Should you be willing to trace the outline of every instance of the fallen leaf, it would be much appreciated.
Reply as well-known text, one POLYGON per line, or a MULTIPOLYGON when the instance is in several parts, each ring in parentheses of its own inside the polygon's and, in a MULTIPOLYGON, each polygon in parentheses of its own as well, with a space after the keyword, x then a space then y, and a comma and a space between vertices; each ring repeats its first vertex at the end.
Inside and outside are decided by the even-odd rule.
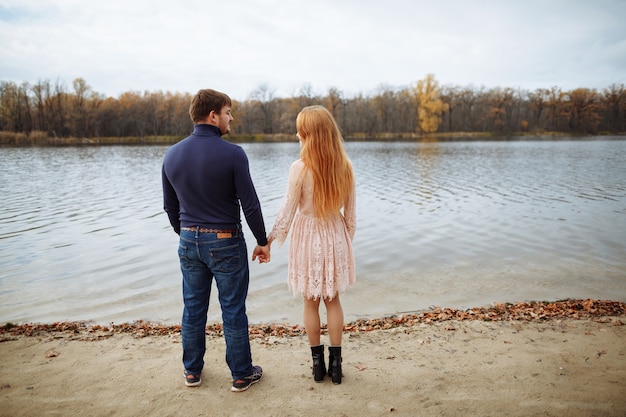
MULTIPOLYGON (((449 308, 433 307, 429 310, 369 320, 361 319, 345 324, 344 331, 351 333, 369 332, 374 330, 429 325, 450 320, 455 321, 477 320, 487 322, 507 321, 542 322, 566 318, 575 319, 593 318, 599 322, 613 323, 616 327, 625 325, 626 303, 608 300, 576 299, 567 299, 553 302, 540 301, 509 303, 496 302, 490 307, 476 307, 466 310, 460 310, 449 308)), ((47 336, 54 335, 83 338, 82 340, 97 340, 121 333, 129 333, 137 338, 168 335, 173 336, 181 336, 181 325, 167 325, 139 320, 135 322, 119 324, 112 323, 108 326, 96 325, 90 326, 85 322, 55 322, 47 324, 39 324, 27 323, 19 325, 8 323, 0 328, 0 335, 5 336, 47 336)), ((302 336, 307 331, 299 325, 261 324, 250 326, 250 337, 263 339, 269 336, 283 337, 302 336)), ((218 323, 206 326, 206 334, 211 337, 223 337, 223 326, 218 323)), ((448 323, 444 328, 450 332, 457 329, 448 323)), ((326 327, 320 333, 327 334, 326 327)), ((3 337, 0 342, 11 339, 3 337)))
POLYGON ((60 353, 54 350, 49 350, 45 355, 46 358, 52 358, 56 357, 60 355, 60 353))

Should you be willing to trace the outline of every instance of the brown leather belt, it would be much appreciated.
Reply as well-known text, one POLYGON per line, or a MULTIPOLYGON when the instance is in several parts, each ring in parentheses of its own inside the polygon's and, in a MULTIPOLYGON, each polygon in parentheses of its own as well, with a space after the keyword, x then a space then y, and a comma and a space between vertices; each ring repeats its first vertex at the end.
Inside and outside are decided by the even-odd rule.
POLYGON ((216 229, 201 228, 195 227, 181 227, 181 230, 186 231, 190 231, 194 232, 197 231, 201 233, 235 233, 238 231, 235 229, 226 230, 216 229))

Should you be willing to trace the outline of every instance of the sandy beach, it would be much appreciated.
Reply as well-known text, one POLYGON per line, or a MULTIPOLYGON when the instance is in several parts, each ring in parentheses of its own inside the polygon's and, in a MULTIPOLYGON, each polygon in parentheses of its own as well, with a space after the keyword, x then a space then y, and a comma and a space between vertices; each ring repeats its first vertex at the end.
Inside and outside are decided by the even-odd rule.
POLYGON ((0 335, 0 416, 253 416, 288 416, 309 415, 364 416, 626 416, 626 316, 623 303, 610 303, 608 308, 598 308, 602 303, 587 300, 551 307, 547 304, 498 306, 464 311, 438 309, 425 313, 349 323, 344 336, 343 384, 334 386, 329 379, 316 384, 311 377, 310 353, 304 331, 296 325, 265 325, 251 328, 253 361, 265 369, 264 379, 244 393, 230 393, 230 375, 224 360, 225 348, 219 324, 207 329, 207 354, 202 386, 190 388, 183 384, 180 335, 178 327, 138 323, 108 328, 78 324, 4 326, 0 335))

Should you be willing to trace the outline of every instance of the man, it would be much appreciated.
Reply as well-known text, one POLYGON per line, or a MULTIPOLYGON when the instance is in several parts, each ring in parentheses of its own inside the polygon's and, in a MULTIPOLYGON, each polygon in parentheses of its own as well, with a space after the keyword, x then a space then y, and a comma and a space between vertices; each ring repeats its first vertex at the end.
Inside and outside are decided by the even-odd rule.
POLYGON ((261 263, 270 261, 270 255, 261 208, 250 174, 247 156, 241 147, 223 140, 221 136, 230 132, 231 114, 231 101, 227 94, 204 88, 193 97, 189 111, 194 127, 192 134, 169 149, 163 159, 162 174, 164 207, 174 231, 181 236, 178 251, 183 280, 182 284, 184 307, 182 322, 183 361, 186 386, 200 386, 206 347, 205 330, 212 281, 215 277, 221 309, 226 347, 226 361, 231 371, 233 382, 231 390, 237 392, 244 391, 263 377, 262 367, 252 365, 246 309, 246 300, 249 282, 249 269, 246 243, 242 232, 240 214, 241 208, 257 243, 252 255, 252 261, 258 258, 261 263))

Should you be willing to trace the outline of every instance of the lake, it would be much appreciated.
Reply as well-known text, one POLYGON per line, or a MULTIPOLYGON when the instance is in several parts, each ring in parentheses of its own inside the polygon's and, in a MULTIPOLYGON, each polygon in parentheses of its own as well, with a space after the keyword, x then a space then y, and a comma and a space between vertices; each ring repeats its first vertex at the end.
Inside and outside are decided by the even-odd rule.
MULTIPOLYGON (((357 228, 354 244, 357 263, 357 283, 341 296, 347 321, 422 310, 433 306, 468 308, 499 302, 588 298, 626 301, 626 136, 581 139, 450 142, 350 142, 345 145, 355 168, 357 187, 357 228)), ((179 324, 182 310, 181 279, 176 251, 178 241, 162 209, 160 167, 167 146, 115 146, 103 147, 33 148, 0 148, 0 323, 43 322, 85 320, 103 324, 144 320, 179 324)), ((281 247, 274 245, 271 264, 252 264, 248 308, 250 323, 275 322, 301 324, 301 299, 293 296, 286 283, 288 243, 281 247)), ((285 192, 288 168, 299 155, 298 142, 288 143, 244 143, 269 233, 285 192)), ((208 320, 221 319, 214 286, 208 320)), ((255 244, 250 231, 244 226, 249 252, 255 244)))

